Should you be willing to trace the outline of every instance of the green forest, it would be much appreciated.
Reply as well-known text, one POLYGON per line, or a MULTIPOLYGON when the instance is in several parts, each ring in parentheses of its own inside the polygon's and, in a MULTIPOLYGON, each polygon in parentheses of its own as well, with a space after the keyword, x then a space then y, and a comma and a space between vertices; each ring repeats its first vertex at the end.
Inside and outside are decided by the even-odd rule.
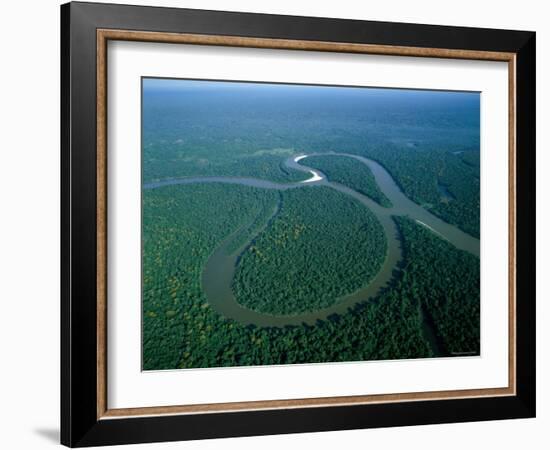
POLYGON ((282 191, 282 205, 280 211, 268 227, 246 250, 240 259, 234 279, 234 290, 238 302, 248 308, 275 315, 291 315, 309 311, 315 311, 331 305, 344 295, 353 292, 369 282, 377 273, 384 260, 386 252, 386 240, 383 229, 374 215, 356 200, 331 188, 320 186, 282 191), (303 280, 308 282, 301 284, 295 281, 303 280))
POLYGON ((202 269, 209 255, 219 243, 244 224, 251 223, 260 211, 270 206, 276 192, 231 185, 194 184, 185 186, 171 186, 160 189, 143 191, 142 236, 142 262, 143 348, 144 368, 175 368, 180 358, 183 341, 197 338, 203 326, 197 322, 192 336, 188 334, 192 330, 185 325, 191 313, 195 314, 209 308, 200 286, 202 269))
POLYGON ((479 150, 480 144, 479 93, 401 91, 398 96, 390 90, 314 87, 295 89, 291 86, 249 85, 246 89, 237 83, 231 86, 221 83, 218 88, 190 86, 174 90, 144 91, 142 162, 144 182, 193 176, 247 176, 281 182, 304 181, 309 174, 284 167, 284 159, 299 153, 343 152, 369 157, 381 163, 390 173, 408 197, 448 222, 479 239, 479 150), (441 185, 453 196, 452 201, 441 195, 441 185))
POLYGON ((479 151, 462 151, 453 153, 436 150, 412 151, 405 151, 394 145, 371 147, 360 153, 377 161, 385 167, 403 191, 410 199, 423 206, 447 222, 457 226, 474 237, 479 238, 480 222, 479 216, 480 206, 480 177, 479 151), (452 200, 448 200, 441 192, 441 184, 452 196, 452 200))
POLYGON ((143 370, 418 358, 480 354, 479 258, 457 248, 429 228, 430 214, 424 227, 414 219, 414 208, 405 211, 413 217, 389 216, 400 211, 395 199, 394 209, 367 165, 346 156, 309 156, 298 163, 318 169, 329 178, 301 184, 312 175, 285 164, 298 155, 344 153, 370 158, 382 165, 409 199, 470 236, 460 236, 475 247, 480 235, 480 93, 198 81, 194 80, 158 80, 143 78, 142 83, 142 332, 143 370), (309 324, 261 327, 225 317, 210 298, 227 299, 221 295, 207 298, 205 292, 220 273, 204 268, 223 267, 227 276, 226 290, 238 310, 273 317, 292 317, 297 324, 303 315, 329 307, 337 308, 340 299, 370 283, 383 263, 398 253, 390 282, 366 301, 359 299, 351 308, 309 324), (190 177, 243 177, 274 181, 287 186, 229 184, 213 180, 184 180, 190 177), (332 182, 361 193, 386 208, 367 207, 332 182), (387 229, 392 228, 395 221, 399 251, 387 229), (153 186, 155 181, 174 181, 173 185, 153 186), (226 266, 209 262, 230 261, 226 266))
POLYGON ((244 326, 233 320, 224 319, 211 308, 201 290, 201 271, 208 257, 224 238, 244 224, 251 223, 265 205, 272 205, 273 197, 269 191, 235 185, 201 184, 165 187, 144 192, 143 227, 144 236, 143 245, 144 264, 143 287, 143 370, 316 362, 417 358, 479 351, 479 341, 474 340, 479 330, 479 260, 457 249, 419 225, 405 218, 397 219, 401 232, 406 260, 394 278, 393 283, 374 300, 362 303, 346 314, 320 322, 313 326, 288 326, 283 328, 244 326), (438 340, 436 346, 426 336, 426 324, 430 324, 438 340))
POLYGON ((329 180, 339 183, 365 195, 384 207, 392 207, 391 202, 380 189, 377 184, 371 170, 367 165, 360 163, 349 157, 341 156, 323 156, 315 155, 307 158, 305 162, 308 166, 319 170, 325 174, 329 180))
POLYGON ((426 321, 432 324, 444 354, 479 354, 480 347, 480 274, 479 259, 471 254, 456 249, 450 244, 423 227, 406 218, 398 217, 396 219, 405 242, 404 249, 405 262, 401 283, 407 286, 406 295, 414 303, 420 306, 426 316, 426 321))

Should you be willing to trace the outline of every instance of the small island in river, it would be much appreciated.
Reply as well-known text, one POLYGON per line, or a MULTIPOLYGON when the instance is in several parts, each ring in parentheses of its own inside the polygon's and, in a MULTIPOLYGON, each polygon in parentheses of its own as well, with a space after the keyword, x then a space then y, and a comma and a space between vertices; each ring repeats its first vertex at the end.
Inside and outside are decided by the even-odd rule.
POLYGON ((142 83, 142 248, 143 370, 148 370, 421 358, 480 355, 479 230, 479 93, 474 93, 143 78, 142 83))

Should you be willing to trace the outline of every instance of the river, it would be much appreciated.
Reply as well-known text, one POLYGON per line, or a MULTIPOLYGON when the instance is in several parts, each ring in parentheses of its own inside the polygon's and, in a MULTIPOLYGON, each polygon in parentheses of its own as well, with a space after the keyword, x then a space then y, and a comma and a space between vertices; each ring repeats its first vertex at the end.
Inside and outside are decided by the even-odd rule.
MULTIPOLYGON (((301 182, 289 183, 278 183, 254 178, 240 177, 193 177, 152 182, 144 185, 143 189, 152 189, 170 185, 201 183, 214 183, 237 184, 260 188, 282 190, 304 188, 320 185, 327 186, 353 197, 366 206, 374 213, 384 229, 387 240, 387 250, 386 257, 378 273, 370 283, 353 293, 340 298, 334 305, 318 311, 286 316, 279 316, 258 312, 241 306, 236 300, 232 290, 232 282, 238 262, 239 256, 266 227, 277 214, 280 204, 276 206, 262 228, 255 231, 248 241, 236 250, 229 251, 233 240, 240 230, 236 231, 222 242, 209 258, 202 272, 202 288, 209 304, 221 315, 246 325, 282 327, 288 325, 313 324, 330 316, 342 314, 358 303, 373 298, 390 282, 399 263, 403 258, 398 230, 392 216, 407 216, 449 242, 457 248, 473 254, 478 257, 480 251, 479 240, 465 233, 456 227, 445 222, 408 198, 402 191, 385 168, 377 162, 367 158, 352 154, 328 152, 294 156, 284 161, 287 167, 311 174, 310 178, 301 182), (389 208, 385 208, 359 192, 337 183, 329 181, 322 172, 307 166, 307 157, 323 155, 352 158, 370 168, 379 187, 393 205, 389 208)), ((243 228, 249 227, 246 223, 243 228)))

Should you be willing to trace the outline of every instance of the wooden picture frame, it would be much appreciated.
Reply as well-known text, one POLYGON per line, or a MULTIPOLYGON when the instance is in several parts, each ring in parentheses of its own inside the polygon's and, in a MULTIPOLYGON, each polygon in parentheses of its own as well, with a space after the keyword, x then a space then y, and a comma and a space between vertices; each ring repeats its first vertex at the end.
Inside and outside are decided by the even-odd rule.
POLYGON ((535 34, 529 32, 267 15, 73 2, 61 7, 61 119, 61 173, 62 235, 61 326, 61 441, 68 447, 302 432, 530 417, 535 415, 535 34), (107 44, 109 40, 191 44, 330 52, 505 61, 509 68, 509 275, 509 385, 505 388, 261 401, 121 409, 110 409, 107 404, 106 315, 107 252, 106 192, 107 148, 107 44))

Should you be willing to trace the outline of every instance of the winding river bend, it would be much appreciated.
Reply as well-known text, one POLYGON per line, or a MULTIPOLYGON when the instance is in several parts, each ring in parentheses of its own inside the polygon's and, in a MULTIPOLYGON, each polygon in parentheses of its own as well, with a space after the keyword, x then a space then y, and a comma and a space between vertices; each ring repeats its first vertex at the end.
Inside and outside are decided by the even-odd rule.
POLYGON ((284 164, 289 168, 312 174, 310 178, 301 182, 289 183, 278 183, 254 178, 240 177, 195 177, 167 180, 145 184, 142 189, 152 189, 172 185, 200 183, 215 183, 236 184, 268 189, 282 190, 304 188, 321 185, 329 187, 351 196, 366 206, 374 213, 384 229, 387 240, 387 250, 386 257, 378 273, 369 284, 356 291, 341 298, 333 305, 327 308, 297 315, 279 316, 258 312, 241 306, 236 300, 231 287, 239 257, 277 214, 280 204, 271 211, 263 226, 253 232, 248 241, 237 249, 232 248, 233 242, 238 233, 251 225, 246 224, 223 241, 209 258, 202 272, 202 288, 210 305, 221 315, 247 325, 281 327, 289 325, 313 324, 334 314, 342 314, 358 303, 374 297, 391 281, 393 274, 402 258, 398 229, 391 216, 408 216, 440 237, 444 238, 457 248, 468 252, 478 257, 480 250, 479 240, 440 219, 406 197, 388 172, 378 163, 370 159, 353 154, 329 152, 295 156, 287 159, 284 164), (361 193, 335 182, 329 181, 323 173, 306 165, 307 157, 317 155, 352 158, 369 167, 373 174, 376 182, 393 206, 389 208, 383 207, 361 193))

